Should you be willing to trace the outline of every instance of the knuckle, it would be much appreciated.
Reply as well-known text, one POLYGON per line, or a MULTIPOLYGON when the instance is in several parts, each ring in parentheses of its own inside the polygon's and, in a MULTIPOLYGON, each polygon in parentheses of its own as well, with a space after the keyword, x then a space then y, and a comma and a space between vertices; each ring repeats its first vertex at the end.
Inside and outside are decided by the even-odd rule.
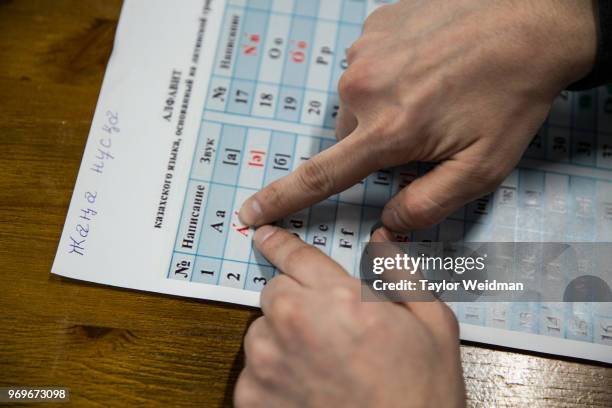
POLYGON ((447 323, 450 336, 455 340, 459 340, 460 329, 458 321, 454 313, 445 305, 445 319, 447 323))
POLYGON ((281 327, 290 325, 299 324, 302 318, 296 299, 291 294, 285 293, 280 293, 272 299, 270 306, 270 318, 276 322, 281 327))
POLYGON ((311 192, 327 194, 331 194, 334 190, 335 184, 333 179, 324 165, 320 161, 315 158, 312 158, 302 164, 301 171, 296 172, 297 180, 298 184, 307 192, 311 192))
POLYGON ((252 324, 249 328, 244 336, 243 343, 245 355, 248 357, 251 353, 252 346, 258 341, 258 335, 256 334, 256 330, 253 329, 254 325, 252 324))
POLYGON ((286 202, 285 196, 286 189, 282 188, 283 187, 276 181, 265 187, 260 194, 264 197, 259 201, 265 203, 269 206, 273 208, 283 208, 286 202))
POLYGON ((399 218, 403 225, 408 225, 416 229, 423 229, 431 227, 439 223, 444 218, 444 212, 440 205, 426 196, 424 196, 417 200, 412 200, 403 202, 397 212, 399 218))
POLYGON ((460 330, 458 320, 453 312, 446 304, 442 302, 436 301, 434 310, 436 314, 435 318, 438 320, 443 329, 441 332, 445 334, 448 339, 453 341, 457 341, 459 337, 459 332, 460 330))
POLYGON ((394 320, 390 316, 389 311, 386 304, 380 304, 375 303, 371 304, 361 304, 360 316, 359 317, 365 329, 368 333, 389 333, 394 320))
POLYGON ((279 356, 276 350, 266 341, 260 340, 253 343, 247 357, 252 365, 253 374, 261 381, 269 383, 274 381, 277 377, 279 362, 279 356))
POLYGON ((356 41, 347 49, 346 54, 347 61, 349 65, 353 64, 359 54, 361 50, 361 45, 362 43, 359 39, 356 41))
POLYGON ((252 407, 257 405, 260 400, 255 389, 250 383, 247 379, 245 372, 243 372, 239 379, 234 391, 234 405, 239 408, 246 407, 252 407))
POLYGON ((353 63, 364 50, 368 48, 370 42, 367 36, 362 36, 353 42, 346 52, 349 65, 353 63))
POLYGON ((338 83, 338 92, 342 101, 348 101, 352 99, 353 89, 353 84, 354 82, 352 74, 347 69, 341 76, 338 83))
POLYGON ((337 286, 332 289, 331 294, 334 299, 339 302, 344 303, 354 304, 358 303, 360 299, 359 297, 359 293, 351 287, 343 286, 337 286))
POLYGON ((290 250, 286 258, 293 260, 291 261, 298 264, 307 260, 312 257, 313 253, 318 250, 311 246, 303 242, 298 242, 300 243, 290 250))
POLYGON ((350 65, 341 77, 338 86, 338 91, 341 99, 350 103, 357 100, 373 95, 377 90, 378 77, 373 63, 364 59, 357 61, 350 65))
POLYGON ((274 296, 274 293, 282 292, 290 283, 291 278, 281 274, 273 277, 262 289, 260 295, 262 299, 266 299, 274 296))
POLYGON ((368 313, 364 313, 363 321, 364 327, 373 332, 377 332, 380 328, 386 327, 386 322, 388 319, 384 316, 374 311, 369 311, 368 313))
POLYGON ((245 335, 244 342, 246 348, 252 343, 254 342, 261 332, 261 329, 264 324, 265 317, 261 316, 255 320, 249 327, 245 335))
POLYGON ((440 309, 441 319, 442 323, 446 329, 445 332, 447 334, 449 341, 455 343, 459 341, 459 323, 457 320, 457 318, 453 312, 448 306, 441 302, 440 303, 440 309))
POLYGON ((276 253, 280 253, 284 249, 283 247, 287 244, 287 240, 282 236, 285 234, 278 233, 274 233, 262 242, 257 242, 257 249, 262 252, 267 254, 276 253))

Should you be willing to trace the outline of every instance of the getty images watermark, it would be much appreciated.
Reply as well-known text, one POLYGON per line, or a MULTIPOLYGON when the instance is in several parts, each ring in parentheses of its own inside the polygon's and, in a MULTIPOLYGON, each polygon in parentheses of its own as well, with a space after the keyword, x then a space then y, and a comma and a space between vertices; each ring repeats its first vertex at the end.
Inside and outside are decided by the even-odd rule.
POLYGON ((362 298, 367 301, 425 301, 437 298, 445 301, 530 302, 612 302, 612 243, 541 243, 525 242, 483 243, 456 243, 431 242, 427 243, 368 243, 363 250, 360 268, 360 276, 363 283, 362 298))

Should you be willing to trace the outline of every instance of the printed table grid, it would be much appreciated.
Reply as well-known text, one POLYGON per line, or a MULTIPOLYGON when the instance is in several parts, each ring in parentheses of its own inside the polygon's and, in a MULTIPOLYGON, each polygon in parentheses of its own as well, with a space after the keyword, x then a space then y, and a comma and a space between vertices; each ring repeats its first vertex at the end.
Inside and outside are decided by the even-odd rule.
MULTIPOLYGON (((336 93, 328 90, 336 88, 329 85, 336 83, 344 68, 345 61, 336 57, 344 57, 345 51, 360 33, 360 25, 342 20, 335 23, 336 39, 332 47, 327 46, 319 48, 317 58, 312 48, 319 27, 330 23, 312 16, 310 22, 302 27, 302 32, 294 32, 297 23, 305 19, 304 15, 278 13, 267 11, 268 19, 282 16, 289 25, 288 32, 283 33, 290 38, 275 37, 270 31, 279 29, 274 24, 263 33, 239 33, 246 35, 248 44, 242 44, 242 54, 240 51, 229 60, 223 53, 217 53, 214 74, 211 82, 214 92, 210 93, 207 109, 214 111, 262 117, 290 123, 301 123, 333 129, 339 99, 336 93), (329 78, 308 87, 311 78, 318 78, 316 66, 329 66, 324 74, 329 78), (271 35, 274 47, 263 51, 260 46, 267 46, 271 35), (279 70, 276 74, 269 74, 275 65, 279 70), (240 73, 234 74, 234 66, 240 66, 240 73), (301 77, 291 77, 298 72, 301 71, 301 77), (352 27, 349 34, 347 27, 352 27), (269 80, 262 76, 267 75, 269 80)), ((224 22, 235 21, 241 15, 243 21, 249 20, 249 12, 263 15, 264 8, 240 7, 228 4, 224 22)), ((315 10, 319 2, 310 2, 315 10)), ((294 7, 303 3, 295 2, 294 7)), ((340 6, 345 7, 344 0, 340 6)), ((348 1, 348 3, 365 3, 348 1)))
MULTIPOLYGON (((345 14, 348 6, 358 3, 364 14, 374 8, 374 1, 338 0, 329 3, 273 0, 231 1, 226 7, 204 111, 221 112, 220 120, 203 120, 198 134, 168 278, 258 291, 278 272, 251 246, 252 231, 240 224, 236 212, 249 195, 290 172, 314 154, 331 146, 334 142, 325 136, 299 134, 296 125, 308 125, 320 130, 334 129, 338 98, 336 84, 344 68, 343 61, 345 50, 359 34, 362 21, 319 17, 321 7, 334 8, 345 14), (318 60, 313 49, 319 28, 335 33, 325 56, 329 60, 318 60), (263 127, 239 126, 234 117, 258 117, 273 123, 282 123, 286 132, 263 127), (325 112, 319 120, 308 121, 303 107, 315 96, 322 99, 312 106, 325 112), (290 60, 290 45, 303 53, 304 68, 297 69, 290 60), (265 57, 266 45, 278 45, 279 62, 265 57), (329 67, 318 71, 313 67, 314 61, 326 61, 329 67), (227 47, 231 35, 235 36, 231 56, 227 47), (283 29, 285 38, 275 37, 283 29), (295 33, 304 29, 304 38, 295 33), (251 32, 254 26, 262 32, 251 32)), ((528 168, 516 168, 496 191, 465 206, 436 227, 407 234, 403 239, 419 242, 436 241, 612 241, 612 175, 603 179, 528 168)), ((277 223, 331 256, 354 275, 358 275, 360 247, 377 224, 385 202, 402 188, 431 169, 433 164, 417 163, 374 173, 355 186, 324 201, 281 220, 277 223)), ((612 87, 573 94, 568 92, 558 98, 548 118, 529 147, 524 157, 545 161, 563 162, 571 166, 612 170, 612 87)), ((608 344, 612 344, 612 312, 606 308, 573 304, 530 303, 520 304, 450 303, 460 322, 608 344)))

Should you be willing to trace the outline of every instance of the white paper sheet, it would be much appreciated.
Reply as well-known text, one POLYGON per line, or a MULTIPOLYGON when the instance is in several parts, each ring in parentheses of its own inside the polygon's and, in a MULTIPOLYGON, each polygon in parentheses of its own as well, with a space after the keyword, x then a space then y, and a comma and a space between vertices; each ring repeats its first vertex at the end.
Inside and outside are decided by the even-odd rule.
MULTIPOLYGON (((362 21, 381 1, 223 0, 126 0, 63 232, 52 271, 58 275, 120 287, 257 306, 261 288, 276 272, 251 246, 252 231, 240 225, 235 212, 251 193, 289 172, 313 154, 332 145, 337 105, 336 84, 346 65, 345 51, 360 34, 362 21)), ((606 153, 612 138, 612 89, 603 89, 562 95, 520 165, 494 194, 472 203, 432 230, 415 232, 411 240, 532 241, 612 241, 612 225, 608 214, 612 204, 612 158, 606 153)), ((612 363, 612 305, 604 303, 582 307, 565 305, 562 314, 543 304, 527 309, 479 304, 451 305, 461 323, 461 337, 468 340, 612 363), (542 321, 556 319, 553 331, 542 321), (491 324, 491 314, 504 317, 491 324)), ((360 242, 366 242, 385 202, 405 184, 429 169, 425 165, 418 164, 379 172, 348 190, 284 220, 284 225, 337 260, 352 274, 357 270, 360 242)))

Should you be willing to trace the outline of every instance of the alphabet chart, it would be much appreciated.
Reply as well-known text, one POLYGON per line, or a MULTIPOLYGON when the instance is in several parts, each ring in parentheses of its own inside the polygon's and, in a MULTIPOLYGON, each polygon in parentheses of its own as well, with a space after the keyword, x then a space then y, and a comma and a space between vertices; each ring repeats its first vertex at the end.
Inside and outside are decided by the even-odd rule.
MULTIPOLYGON (((52 273, 115 286, 257 306, 261 289, 279 272, 251 245, 253 230, 241 224, 236 213, 248 197, 276 179, 285 176, 314 155, 334 144, 335 120, 339 105, 337 82, 347 67, 346 51, 360 35, 362 24, 368 14, 389 0, 186 0, 170 6, 162 0, 126 0, 76 185, 52 273)), ((555 101, 549 118, 533 140, 522 161, 495 192, 470 203, 436 227, 402 237, 414 241, 577 241, 612 242, 612 86, 593 90, 563 94, 555 101)), ((612 304, 480 303, 450 304, 461 324, 461 338, 473 341, 612 362, 612 304)), ((432 168, 432 164, 416 163, 397 168, 382 169, 347 190, 277 222, 337 261, 351 274, 358 277, 362 243, 367 242, 386 202, 406 185, 432 168)))
MULTIPOLYGON (((286 175, 308 158, 333 144, 336 112, 339 104, 335 85, 346 67, 345 50, 360 36, 363 19, 380 2, 357 0, 335 1, 230 1, 226 5, 202 122, 191 170, 189 182, 169 273, 170 278, 258 291, 274 276, 275 270, 251 246, 252 231, 240 224, 236 213, 246 198, 274 180, 286 175)), ((391 170, 383 170, 351 189, 281 222, 280 223, 342 263, 352 273, 358 264, 361 241, 367 239, 384 203, 391 196, 393 175, 391 170)))

